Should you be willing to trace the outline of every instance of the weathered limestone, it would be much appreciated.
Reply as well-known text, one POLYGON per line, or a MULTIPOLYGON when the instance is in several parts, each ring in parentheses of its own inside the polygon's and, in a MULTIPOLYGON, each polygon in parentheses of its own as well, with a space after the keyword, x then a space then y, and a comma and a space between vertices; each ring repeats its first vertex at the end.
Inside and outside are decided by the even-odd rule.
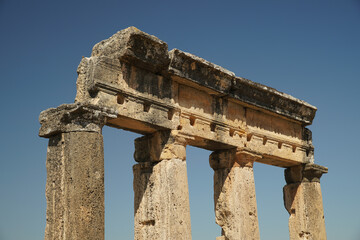
POLYGON ((159 130, 179 130, 181 134, 190 136, 189 144, 211 150, 216 150, 246 147, 254 152, 261 152, 263 156, 260 161, 267 164, 288 167, 300 164, 313 162, 313 145, 307 140, 304 126, 311 124, 316 112, 316 108, 305 102, 271 88, 236 76, 231 72, 194 55, 175 49, 167 52, 167 44, 155 37, 142 32, 134 27, 130 27, 115 34, 111 37, 94 46, 91 57, 83 58, 78 68, 77 94, 75 102, 88 103, 109 108, 117 112, 118 116, 107 122, 107 125, 133 131, 144 134, 150 134, 159 130))
POLYGON ((64 239, 68 240, 99 239, 104 239, 104 170, 103 139, 101 133, 101 129, 105 122, 105 115, 111 116, 111 114, 105 114, 100 112, 99 108, 74 104, 63 105, 56 109, 50 109, 41 113, 40 118, 42 125, 39 135, 49 138, 49 142, 46 165, 47 167, 47 179, 46 188, 47 208, 45 236, 45 240, 64 239))
POLYGON ((135 141, 135 159, 138 163, 133 167, 135 200, 135 239, 191 239, 190 218, 186 166, 186 144, 211 150, 210 163, 214 171, 214 189, 216 221, 223 229, 221 240, 259 239, 259 234, 254 181, 252 168, 253 161, 286 168, 287 184, 284 188, 285 206, 291 215, 289 222, 291 239, 326 239, 319 178, 326 169, 314 164, 314 149, 311 138, 311 131, 305 127, 311 124, 317 109, 308 103, 271 88, 240 77, 223 68, 191 54, 175 49, 169 51, 166 43, 131 26, 95 45, 90 57, 82 59, 78 68, 77 91, 75 103, 44 111, 40 116, 40 136, 50 138, 47 163, 48 175, 46 190, 47 212, 46 239, 104 239, 104 188, 103 145, 101 131, 103 125, 135 132, 145 135, 135 141))
POLYGON ((290 214, 289 222, 290 240, 326 240, 326 236, 324 215, 321 190, 320 185, 320 178, 323 173, 327 173, 327 168, 312 164, 306 164, 289 168, 285 170, 285 176, 287 184, 284 188, 284 199, 285 207, 290 214))
POLYGON ((157 132, 150 136, 145 136, 135 140, 135 160, 140 163, 133 166, 135 200, 134 204, 135 210, 135 231, 134 235, 136 240, 156 239, 168 239, 170 240, 183 239, 191 240, 190 210, 185 155, 185 140, 177 136, 176 132, 164 131, 162 132, 157 132))
POLYGON ((215 208, 216 222, 222 229, 222 236, 217 239, 232 240, 242 239, 251 240, 260 240, 258 221, 254 179, 253 170, 253 164, 256 159, 261 158, 260 154, 252 153, 245 149, 232 149, 213 152, 210 156, 210 164, 214 171, 214 192, 215 208))

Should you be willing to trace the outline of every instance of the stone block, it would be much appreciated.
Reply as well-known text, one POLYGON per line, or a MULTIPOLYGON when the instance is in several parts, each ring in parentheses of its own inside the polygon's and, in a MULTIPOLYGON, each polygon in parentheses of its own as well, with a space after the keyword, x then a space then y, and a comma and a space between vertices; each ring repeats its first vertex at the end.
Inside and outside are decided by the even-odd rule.
POLYGON ((47 160, 46 164, 47 168, 46 196, 47 202, 45 240, 52 240, 56 239, 73 240, 93 239, 104 240, 104 171, 103 142, 101 134, 97 132, 69 132, 52 136, 49 141, 47 160))
POLYGON ((168 48, 167 44, 156 37, 145 33, 134 27, 129 27, 129 28, 119 31, 108 39, 102 41, 93 47, 92 57, 99 56, 106 56, 129 62, 135 65, 149 70, 155 72, 159 72, 168 68, 170 60, 168 56, 168 48))
POLYGON ((285 177, 288 184, 283 188, 284 200, 284 204, 286 209, 290 215, 289 220, 289 224, 290 240, 296 240, 310 239, 313 240, 326 240, 326 236, 324 214, 321 189, 320 184, 320 178, 323 173, 327 173, 327 168, 314 164, 304 164, 292 167, 285 170, 285 177))
POLYGON ((56 108, 51 108, 44 111, 40 113, 39 119, 41 126, 39 132, 39 136, 44 137, 50 137, 57 134, 61 133, 78 131, 95 132, 101 132, 101 127, 105 124, 106 118, 116 118, 117 116, 116 112, 106 108, 102 108, 94 105, 77 103, 73 104, 64 104, 56 108))
POLYGON ((257 211, 255 188, 254 178, 252 164, 248 164, 254 161, 254 155, 249 153, 248 157, 246 151, 240 151, 237 155, 237 150, 226 150, 212 153, 210 156, 210 164, 214 170, 214 192, 215 210, 216 222, 222 229, 222 239, 231 240, 243 239, 252 240, 260 240, 257 211), (234 164, 226 164, 227 161, 234 164))
POLYGON ((135 240, 160 239, 191 239, 190 210, 187 177, 186 161, 184 161, 185 149, 184 145, 178 145, 177 140, 168 132, 161 132, 151 135, 142 137, 135 140, 135 158, 139 163, 133 166, 135 199, 134 203, 135 207, 135 240), (176 149, 181 146, 181 149, 176 149))
POLYGON ((169 71, 179 77, 183 78, 188 79, 201 86, 205 86, 214 90, 222 92, 228 92, 232 84, 232 80, 235 74, 219 66, 194 55, 182 51, 177 49, 174 49, 169 52, 171 60, 169 71))
POLYGON ((153 134, 144 136, 136 139, 135 142, 135 150, 134 157, 137 162, 145 162, 149 161, 156 162, 164 160, 172 159, 176 158, 177 159, 186 160, 186 142, 183 138, 176 136, 176 130, 174 131, 158 131, 153 134))

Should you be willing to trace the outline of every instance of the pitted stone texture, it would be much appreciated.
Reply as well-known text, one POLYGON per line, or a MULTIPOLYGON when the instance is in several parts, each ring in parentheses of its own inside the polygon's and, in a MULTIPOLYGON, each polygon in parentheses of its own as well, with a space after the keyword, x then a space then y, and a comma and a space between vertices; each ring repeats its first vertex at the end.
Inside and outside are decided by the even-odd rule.
POLYGON ((129 27, 129 28, 119 31, 108 39, 102 41, 93 47, 92 57, 105 56, 133 63, 138 66, 154 72, 158 72, 167 69, 170 61, 168 54, 168 48, 167 44, 156 37, 143 32, 134 27, 129 27))
POLYGON ((251 155, 246 158, 246 152, 236 153, 236 150, 217 151, 210 155, 210 164, 214 169, 214 190, 215 210, 216 222, 222 229, 222 236, 216 239, 227 240, 249 239, 259 240, 260 238, 258 223, 256 200, 255 187, 252 164, 256 155, 251 155))
POLYGON ((178 77, 189 80, 201 86, 204 86, 221 94, 261 108, 305 123, 310 125, 315 115, 317 108, 303 101, 281 92, 277 90, 241 77, 236 77, 234 73, 219 66, 189 53, 183 52, 177 49, 174 49, 169 52, 171 60, 169 68, 169 72, 178 77))
POLYGON ((142 32, 134 27, 130 27, 117 33, 108 39, 103 41, 96 45, 90 58, 83 58, 78 68, 77 95, 75 101, 109 108, 117 111, 117 118, 107 121, 107 125, 132 131, 142 134, 149 134, 161 130, 177 130, 193 139, 189 144, 211 150, 215 150, 245 147, 263 154, 262 163, 284 167, 292 166, 302 163, 313 162, 313 147, 304 126, 310 124, 316 112, 316 108, 305 102, 271 88, 240 77, 229 71, 192 54, 183 52, 177 49, 167 52, 167 44, 154 37, 142 32))
POLYGON ((44 137, 50 137, 59 133, 80 131, 89 132, 96 132, 101 133, 101 130, 106 121, 106 118, 117 118, 116 112, 109 109, 98 107, 98 106, 76 103, 74 104, 64 104, 56 108, 51 108, 41 112, 39 119, 41 126, 39 132, 39 136, 44 137))
POLYGON ((290 215, 289 220, 289 224, 290 240, 326 240, 326 235, 324 215, 320 182, 320 178, 322 174, 327 172, 327 168, 313 164, 307 164, 294 167, 285 170, 286 180, 288 184, 283 188, 284 196, 284 205, 290 215))
POLYGON ((285 178, 287 183, 289 184, 293 183, 306 182, 320 182, 321 175, 328 172, 328 168, 315 164, 302 164, 300 165, 289 168, 288 167, 285 171, 285 178))
POLYGON ((325 224, 320 183, 316 182, 305 182, 303 183, 297 183, 286 185, 284 188, 284 196, 285 206, 290 215, 289 220, 289 224, 290 240, 326 240, 325 224))
POLYGON ((231 93, 231 97, 250 104, 270 111, 304 123, 307 125, 312 123, 313 119, 314 119, 317 108, 306 102, 298 99, 292 96, 272 88, 252 81, 241 77, 236 77, 233 82, 231 93))
MULTIPOLYGON (((186 239, 191 239, 191 228, 189 199, 186 163, 181 157, 176 157, 175 153, 184 156, 185 154, 185 147, 182 148, 182 153, 178 150, 171 154, 172 158, 155 162, 149 151, 148 141, 141 138, 135 142, 136 150, 135 156, 138 156, 141 160, 139 164, 134 165, 133 169, 134 177, 135 207, 135 240, 160 239, 167 239, 171 240, 186 239), (144 159, 148 153, 148 160, 144 159), (143 149, 148 149, 140 154, 143 149)), ((153 137, 156 144, 157 142, 157 137, 153 137)), ((166 140, 167 146, 175 144, 173 143, 169 144, 166 140)))
MULTIPOLYGON (((97 88, 99 88, 95 85, 99 82, 106 82, 106 84, 110 86, 107 87, 115 87, 118 83, 118 78, 121 71, 121 64, 118 59, 113 58, 105 56, 98 57, 94 57, 86 58, 88 57, 83 57, 77 69, 78 76, 76 84, 77 86, 77 91, 76 95, 75 102, 91 103, 93 98, 97 93, 97 88)), ((102 104, 97 104, 100 106, 102 104)))
POLYGON ((174 49, 169 52, 171 60, 169 71, 177 76, 188 79, 201 85, 203 85, 212 89, 215 90, 227 92, 230 90, 232 84, 232 80, 235 74, 217 65, 207 61, 206 60, 189 53, 183 52, 177 49, 174 49))
POLYGON ((146 162, 150 161, 153 162, 157 162, 162 160, 177 159, 186 160, 186 142, 184 138, 177 136, 177 130, 172 131, 160 131, 153 133, 155 134, 148 135, 135 139, 135 150, 134 157, 137 162, 146 162))
MULTIPOLYGON (((85 240, 86 224, 100 231, 96 233, 88 231, 95 239, 100 239, 102 215, 98 224, 92 224, 91 210, 86 199, 82 199, 71 188, 74 183, 86 198, 92 187, 85 189, 80 180, 73 182, 79 176, 84 180, 91 175, 84 175, 83 171, 90 171, 89 161, 100 159, 88 146, 100 144, 91 136, 100 135, 103 124, 148 135, 136 141, 135 159, 140 163, 134 166, 135 214, 135 239, 191 239, 186 172, 185 149, 186 144, 224 153, 215 152, 210 162, 215 171, 215 204, 217 223, 222 226, 224 235, 217 239, 259 239, 252 167, 254 160, 276 166, 287 167, 314 162, 311 132, 305 129, 306 125, 311 124, 316 112, 316 107, 279 91, 243 78, 237 77, 231 72, 196 56, 176 50, 168 52, 166 43, 131 26, 96 45, 90 58, 83 58, 78 68, 78 74, 76 104, 63 105, 56 109, 50 109, 40 114, 41 126, 39 136, 51 138, 50 143, 59 136, 65 140, 63 145, 54 144, 55 148, 50 148, 48 187, 53 195, 47 189, 49 223, 46 234, 55 239, 74 239, 78 236, 85 240), (73 143, 65 136, 84 138, 83 143, 73 143), (70 164, 74 160, 84 164, 84 170, 70 164), (66 165, 74 170, 67 179, 66 165), (80 205, 73 203, 68 197, 73 195, 80 205), (51 165, 53 157, 59 163, 51 165), (75 234, 80 231, 80 235, 72 236, 69 229, 75 234), (83 217, 71 218, 73 213, 83 217), (229 150, 237 148, 242 151, 229 150), (74 218, 81 222, 76 224, 74 218)), ((288 184, 284 189, 285 205, 292 211, 292 206, 308 213, 316 212, 306 198, 297 194, 318 198, 320 187, 316 187, 324 169, 309 164, 290 169, 286 177, 288 184), (302 202, 309 205, 304 207, 304 211, 299 207, 302 202)), ((294 231, 303 237, 314 233, 301 229, 301 233, 295 227, 294 231)), ((302 220, 302 214, 296 214, 297 220, 302 220)))
POLYGON ((210 160, 209 162, 211 167, 215 170, 227 168, 238 167, 248 167, 252 168, 254 162, 262 157, 260 154, 252 152, 245 148, 237 148, 239 149, 234 149, 222 151, 218 151, 211 154, 210 160))
POLYGON ((104 174, 103 143, 102 136, 97 132, 71 132, 54 135, 50 138, 49 142, 46 166, 47 170, 46 195, 47 203, 45 240, 53 240, 57 239, 72 240, 95 239, 100 240, 104 239, 104 174))

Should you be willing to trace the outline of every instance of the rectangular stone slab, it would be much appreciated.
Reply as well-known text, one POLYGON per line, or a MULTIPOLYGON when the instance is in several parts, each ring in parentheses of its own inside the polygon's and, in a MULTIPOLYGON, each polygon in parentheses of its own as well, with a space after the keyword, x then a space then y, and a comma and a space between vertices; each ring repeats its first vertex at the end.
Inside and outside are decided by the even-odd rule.
POLYGON ((90 58, 83 58, 78 68, 78 77, 76 102, 108 108, 118 116, 108 120, 107 125, 144 134, 148 134, 160 130, 176 130, 188 140, 188 144, 211 150, 216 150, 236 148, 247 148, 263 156, 259 161, 268 164, 286 167, 296 165, 300 163, 313 163, 313 148, 309 131, 304 126, 311 124, 316 112, 316 107, 272 88, 262 85, 240 77, 236 77, 234 73, 194 55, 175 49, 168 52, 166 43, 133 27, 130 27, 95 45, 90 58))

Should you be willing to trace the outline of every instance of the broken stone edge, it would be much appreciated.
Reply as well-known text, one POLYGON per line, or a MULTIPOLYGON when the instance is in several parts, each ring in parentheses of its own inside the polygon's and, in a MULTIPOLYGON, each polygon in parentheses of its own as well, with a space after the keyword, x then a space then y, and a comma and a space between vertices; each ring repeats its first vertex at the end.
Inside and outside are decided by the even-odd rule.
POLYGON ((291 168, 287 168, 284 173, 287 184, 299 183, 304 182, 320 182, 320 179, 322 175, 328 173, 328 168, 323 166, 312 163, 306 163, 291 168))
POLYGON ((315 116, 317 108, 304 101, 270 87, 263 85, 241 77, 236 77, 234 73, 219 66, 194 55, 177 49, 174 49, 168 52, 168 45, 156 37, 143 32, 133 26, 118 32, 109 38, 95 45, 92 52, 92 57, 99 57, 103 56, 112 58, 121 61, 127 62, 137 67, 146 69, 160 75, 174 77, 178 79, 184 79, 217 92, 219 96, 226 98, 234 99, 283 116, 290 119, 298 121, 305 125, 311 124, 315 116))
POLYGON ((201 86, 205 86, 220 93, 224 97, 232 98, 251 105, 285 116, 285 117, 299 121, 307 125, 311 124, 313 119, 314 119, 317 108, 304 101, 298 99, 292 96, 272 88, 241 77, 236 77, 234 73, 194 55, 176 49, 172 49, 169 53, 171 59, 169 68, 169 72, 179 77, 184 78, 196 83, 201 86))
POLYGON ((41 125, 39 132, 39 136, 47 138, 60 133, 72 132, 76 131, 97 132, 101 132, 101 129, 108 119, 116 118, 118 114, 111 109, 94 105, 88 104, 76 103, 71 104, 63 104, 56 108, 50 108, 46 110, 41 112, 39 117, 39 121, 41 125))

